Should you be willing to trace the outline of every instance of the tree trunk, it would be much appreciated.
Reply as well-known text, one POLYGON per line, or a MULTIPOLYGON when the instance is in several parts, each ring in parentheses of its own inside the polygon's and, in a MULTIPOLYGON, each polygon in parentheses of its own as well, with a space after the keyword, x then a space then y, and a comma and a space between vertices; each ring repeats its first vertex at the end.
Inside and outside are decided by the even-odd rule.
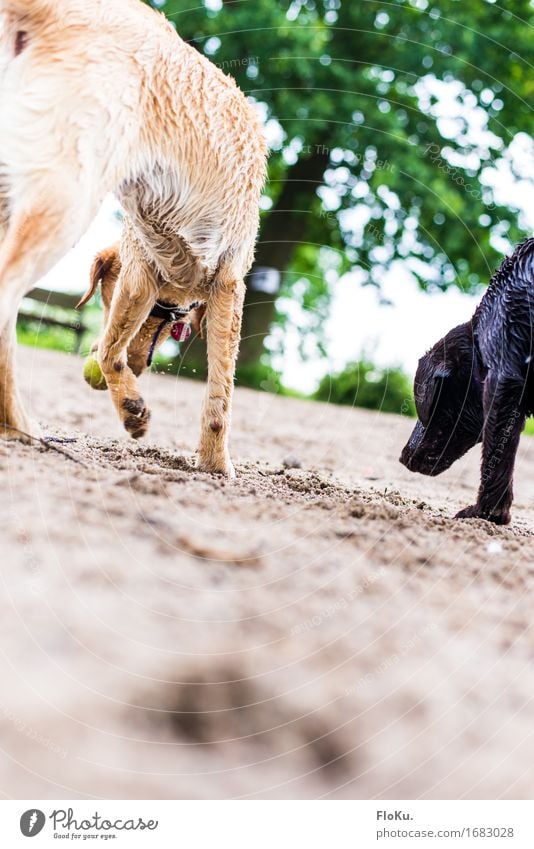
MULTIPOLYGON (((253 271, 259 267, 271 267, 283 274, 289 265, 298 244, 304 241, 308 228, 307 214, 313 204, 317 188, 323 181, 324 173, 329 163, 329 152, 318 148, 312 156, 298 161, 290 170, 282 191, 276 204, 263 224, 256 252, 255 265, 253 271)), ((242 339, 239 360, 240 364, 251 364, 259 360, 264 350, 264 343, 274 319, 277 295, 266 295, 248 287, 246 295, 242 339)))

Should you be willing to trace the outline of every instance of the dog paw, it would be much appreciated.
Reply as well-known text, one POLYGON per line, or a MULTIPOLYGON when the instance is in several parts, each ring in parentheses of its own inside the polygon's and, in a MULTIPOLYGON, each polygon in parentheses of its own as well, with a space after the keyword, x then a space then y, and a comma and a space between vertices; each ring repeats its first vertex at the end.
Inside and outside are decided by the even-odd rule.
POLYGON ((235 469, 229 456, 218 458, 211 456, 204 456, 199 452, 196 465, 199 471, 214 474, 218 474, 223 475, 229 479, 235 479, 236 475, 235 469))
POLYGON ((126 430, 134 439, 141 439, 147 432, 151 416, 150 410, 146 405, 142 398, 134 399, 128 398, 123 401, 122 406, 126 414, 123 423, 126 430))
POLYGON ((492 511, 486 511, 478 505, 474 505, 461 510, 456 514, 455 519, 482 519, 498 525, 506 525, 510 523, 511 519, 511 514, 509 508, 504 508, 492 511))

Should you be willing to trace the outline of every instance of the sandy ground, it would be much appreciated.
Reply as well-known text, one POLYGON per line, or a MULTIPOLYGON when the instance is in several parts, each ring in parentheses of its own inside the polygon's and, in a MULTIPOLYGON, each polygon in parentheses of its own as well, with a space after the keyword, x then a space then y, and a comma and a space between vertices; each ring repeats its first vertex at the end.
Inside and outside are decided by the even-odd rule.
POLYGON ((186 380, 151 375, 143 378, 144 393, 154 409, 151 437, 141 445, 123 438, 106 393, 92 392, 82 381, 80 359, 22 348, 19 359, 25 394, 47 433, 77 437, 68 449, 84 466, 55 453, 18 444, 0 445, 2 489, 1 640, 1 793, 14 798, 241 798, 306 797, 367 798, 532 797, 534 790, 534 634, 531 627, 534 567, 534 440, 524 436, 516 472, 517 490, 513 526, 502 530, 481 522, 455 523, 450 515, 473 500, 477 479, 478 451, 436 480, 410 475, 396 460, 413 422, 407 419, 237 390, 232 448, 239 478, 233 483, 194 471, 193 461, 203 386, 186 380), (288 458, 302 468, 283 468, 288 458))

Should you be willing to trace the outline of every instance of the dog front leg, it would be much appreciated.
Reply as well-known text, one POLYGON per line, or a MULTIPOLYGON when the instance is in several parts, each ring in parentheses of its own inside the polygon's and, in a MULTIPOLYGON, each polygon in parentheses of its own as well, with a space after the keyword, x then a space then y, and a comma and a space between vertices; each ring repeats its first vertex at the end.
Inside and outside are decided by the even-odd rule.
POLYGON ((513 499, 513 475, 515 460, 521 433, 525 422, 524 397, 525 386, 522 380, 499 378, 490 373, 486 379, 484 389, 484 423, 481 478, 476 504, 459 512, 455 518, 482 518, 500 525, 508 524, 511 519, 510 509, 513 499))
POLYGON ((232 279, 224 281, 224 277, 218 280, 208 300, 206 314, 208 365, 208 384, 202 414, 200 441, 198 455, 198 467, 205 471, 221 473, 234 478, 235 472, 229 455, 229 435, 235 368, 239 347, 245 287, 243 282, 232 279))
POLYGON ((148 429, 150 418, 150 411, 141 396, 135 374, 128 365, 127 352, 129 342, 138 332, 146 320, 155 302, 155 295, 151 278, 136 281, 135 292, 130 289, 129 284, 139 276, 139 269, 123 267, 115 291, 111 304, 107 323, 98 347, 98 360, 118 414, 126 430, 135 439, 143 437, 148 429), (127 279, 129 285, 124 285, 127 279))

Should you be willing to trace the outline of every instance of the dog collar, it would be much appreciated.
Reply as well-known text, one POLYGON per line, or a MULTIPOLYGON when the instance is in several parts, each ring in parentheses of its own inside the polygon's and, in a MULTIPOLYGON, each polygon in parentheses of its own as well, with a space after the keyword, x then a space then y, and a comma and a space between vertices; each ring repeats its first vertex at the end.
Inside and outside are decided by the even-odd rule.
POLYGON ((174 340, 179 343, 186 342, 190 337, 192 332, 191 323, 183 320, 191 311, 199 306, 198 301, 187 308, 164 303, 156 302, 149 315, 154 318, 159 319, 160 323, 153 336, 147 360, 147 367, 151 367, 157 343, 162 332, 167 324, 172 324, 171 331, 171 335, 174 340))
POLYGON ((152 317, 157 318, 167 323, 171 323, 179 321, 191 311, 199 306, 198 301, 186 308, 161 302, 156 302, 149 315, 152 317))

